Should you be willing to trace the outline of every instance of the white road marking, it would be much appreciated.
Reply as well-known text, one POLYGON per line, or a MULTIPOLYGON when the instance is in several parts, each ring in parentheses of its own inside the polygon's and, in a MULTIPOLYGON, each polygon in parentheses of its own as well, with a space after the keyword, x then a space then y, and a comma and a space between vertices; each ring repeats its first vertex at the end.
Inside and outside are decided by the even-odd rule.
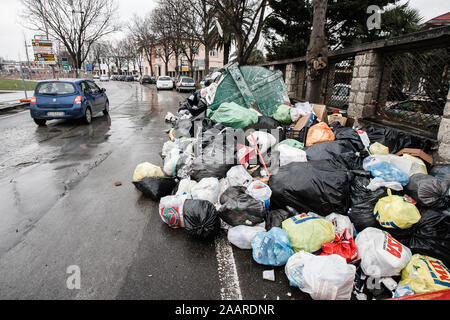
POLYGON ((232 248, 226 237, 222 234, 221 234, 215 238, 215 243, 216 257, 218 264, 218 273, 221 290, 220 289, 221 300, 243 300, 241 290, 239 283, 239 279, 235 262, 232 248))

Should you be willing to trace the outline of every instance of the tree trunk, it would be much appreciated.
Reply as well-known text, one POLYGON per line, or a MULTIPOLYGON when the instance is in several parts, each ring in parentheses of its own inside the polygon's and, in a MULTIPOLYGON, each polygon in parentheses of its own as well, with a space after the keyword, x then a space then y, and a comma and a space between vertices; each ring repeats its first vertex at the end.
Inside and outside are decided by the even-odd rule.
POLYGON ((313 26, 308 47, 307 49, 306 56, 307 69, 306 100, 313 103, 320 103, 321 87, 322 78, 328 64, 328 42, 326 37, 324 28, 326 19, 327 4, 327 0, 314 0, 313 3, 314 12, 313 19, 313 26))
POLYGON ((224 44, 224 63, 223 63, 224 65, 228 64, 230 52, 231 50, 231 40, 227 40, 224 44))

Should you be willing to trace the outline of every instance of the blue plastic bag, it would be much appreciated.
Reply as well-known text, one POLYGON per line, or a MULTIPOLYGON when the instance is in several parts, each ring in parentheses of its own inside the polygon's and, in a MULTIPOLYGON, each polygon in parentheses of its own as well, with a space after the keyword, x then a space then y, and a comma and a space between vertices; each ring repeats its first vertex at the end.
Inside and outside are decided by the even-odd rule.
POLYGON ((267 232, 256 234, 253 238, 251 243, 253 259, 260 264, 274 266, 280 266, 285 265, 288 260, 294 253, 292 249, 288 235, 284 230, 278 227, 273 227, 267 232))
POLYGON ((367 167, 367 170, 371 172, 372 176, 376 178, 377 177, 381 178, 387 182, 399 182, 402 186, 406 186, 409 182, 409 178, 407 174, 396 167, 396 166, 384 161, 382 162, 376 163, 367 167))

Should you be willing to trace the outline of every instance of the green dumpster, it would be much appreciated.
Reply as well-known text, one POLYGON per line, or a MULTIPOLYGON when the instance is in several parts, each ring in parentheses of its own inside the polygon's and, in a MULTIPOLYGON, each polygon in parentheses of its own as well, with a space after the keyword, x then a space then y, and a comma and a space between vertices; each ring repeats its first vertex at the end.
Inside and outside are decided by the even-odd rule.
POLYGON ((257 66, 245 66, 239 67, 236 63, 226 67, 224 73, 220 76, 220 80, 216 91, 213 103, 209 106, 211 110, 216 110, 223 102, 234 102, 242 106, 249 108, 254 108, 264 115, 271 116, 275 113, 277 107, 283 104, 290 104, 290 102, 285 84, 284 84, 282 72, 278 71, 275 72, 263 67, 257 66))

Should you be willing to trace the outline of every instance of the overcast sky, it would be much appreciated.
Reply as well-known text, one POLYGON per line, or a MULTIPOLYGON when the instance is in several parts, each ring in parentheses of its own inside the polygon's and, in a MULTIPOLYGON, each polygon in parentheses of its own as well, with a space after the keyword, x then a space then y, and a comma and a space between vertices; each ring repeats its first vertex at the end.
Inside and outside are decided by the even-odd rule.
MULTIPOLYGON (((18 59, 25 60, 24 34, 29 44, 34 34, 23 27, 19 22, 18 15, 22 7, 20 0, 0 0, 0 57, 7 59, 18 59)), ((410 6, 419 10, 420 14, 424 17, 424 22, 434 17, 450 11, 450 0, 410 0, 410 6)), ((129 21, 132 17, 134 13, 141 15, 152 10, 156 5, 156 1, 150 0, 116 0, 119 6, 119 16, 122 21, 129 21)), ((118 34, 114 36, 118 38, 122 35, 118 34)), ((31 50, 28 57, 32 58, 31 50)))

